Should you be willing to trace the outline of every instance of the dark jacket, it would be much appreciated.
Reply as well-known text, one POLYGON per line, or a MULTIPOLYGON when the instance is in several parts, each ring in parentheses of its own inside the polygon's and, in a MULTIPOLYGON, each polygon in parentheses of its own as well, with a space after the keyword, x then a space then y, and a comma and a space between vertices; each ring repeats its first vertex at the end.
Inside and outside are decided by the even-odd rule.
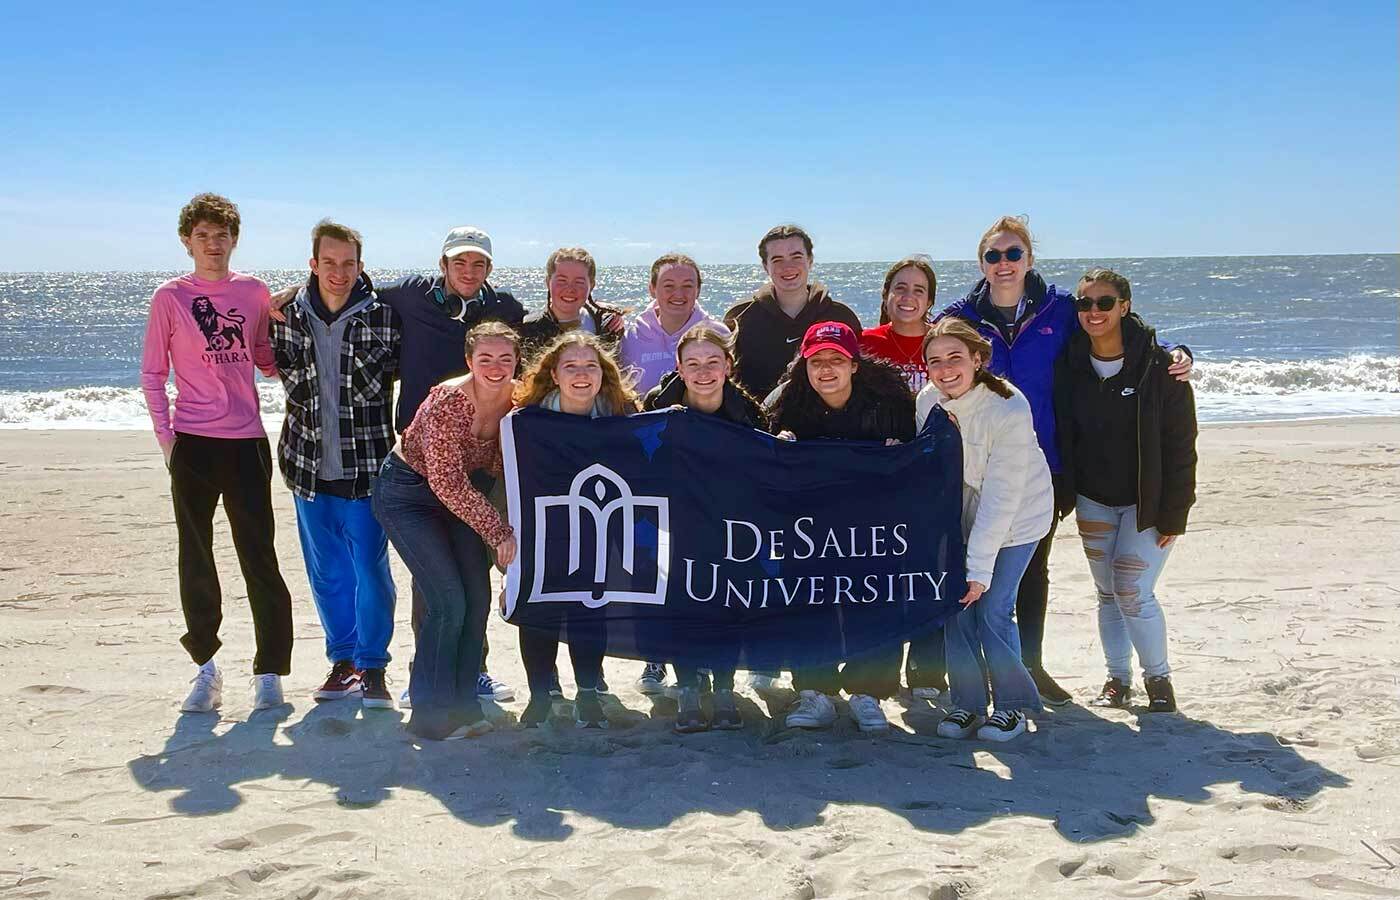
MULTIPOLYGON (((522 364, 541 352, 556 338, 565 333, 547 303, 542 309, 526 316, 518 329, 521 336, 521 352, 522 364)), ((609 353, 615 357, 622 337, 622 330, 614 332, 608 329, 612 322, 625 317, 625 312, 617 308, 601 304, 589 296, 579 314, 589 318, 592 330, 609 353)))
POLYGON ((523 306, 510 294, 485 283, 478 297, 463 301, 450 291, 440 273, 432 277, 413 275, 379 291, 379 299, 398 312, 402 329, 402 358, 399 376, 400 386, 394 420, 395 428, 399 433, 407 428, 431 387, 444 380, 466 373, 465 338, 468 331, 481 322, 497 320, 518 329, 524 316, 523 306))
MULTIPOLYGON (((732 423, 764 431, 768 429, 767 417, 756 402, 748 396, 731 381, 726 380, 720 407, 714 415, 732 423)), ((663 376, 659 384, 645 395, 643 402, 643 411, 651 411, 684 404, 685 385, 678 372, 673 371, 663 376)))
MULTIPOLYGON (((396 441, 390 415, 394 376, 401 362, 401 322, 393 309, 375 297, 369 279, 362 275, 353 302, 369 297, 370 303, 351 313, 341 343, 338 411, 341 463, 347 479, 353 479, 351 494, 353 500, 370 496, 370 482, 396 441)), ((286 322, 271 321, 271 340, 280 377, 285 389, 286 415, 278 446, 279 466, 290 491, 307 500, 316 498, 321 455, 331 448, 324 447, 320 381, 309 317, 315 314, 300 300, 308 294, 309 286, 298 292, 298 301, 285 306, 286 322)))
POLYGON ((818 322, 835 321, 847 324, 858 336, 863 332, 859 319, 849 307, 831 298, 825 286, 818 282, 811 284, 809 300, 796 317, 790 317, 781 310, 771 284, 765 285, 749 299, 733 305, 722 318, 733 333, 735 363, 734 380, 755 398, 764 399, 772 392, 799 349, 802 338, 809 327, 818 322))
MULTIPOLYGON (((989 371, 1010 380, 1026 397, 1031 407, 1036 435, 1052 473, 1058 475, 1063 469, 1057 438, 1053 383, 1055 365, 1072 337, 1081 331, 1071 292, 1048 285, 1034 269, 1028 272, 1025 284, 1026 310, 1023 318, 1016 324, 1014 336, 1008 341, 990 298, 990 289, 986 279, 980 280, 964 298, 945 307, 934 320, 951 315, 960 317, 972 324, 992 345, 992 357, 988 364, 989 371)), ((1175 345, 1165 345, 1169 351, 1175 345)))
POLYGON ((1195 500, 1197 427, 1192 386, 1166 373, 1172 356, 1156 342, 1156 334, 1134 313, 1123 319, 1125 356, 1123 371, 1104 383, 1090 365, 1090 339, 1082 331, 1073 335, 1066 353, 1056 366, 1054 404, 1059 427, 1059 449, 1065 463, 1057 494, 1057 510, 1062 517, 1073 509, 1076 493, 1074 460, 1096 439, 1094 434, 1085 434, 1077 422, 1089 417, 1079 415, 1089 405, 1103 403, 1105 383, 1117 389, 1119 399, 1132 391, 1137 403, 1137 521, 1140 532, 1153 527, 1166 536, 1185 533, 1189 511, 1195 500))
POLYGON ((816 397, 801 406, 787 403, 785 397, 769 412, 772 432, 791 431, 799 440, 814 439, 833 439, 879 441, 894 438, 904 442, 912 440, 916 434, 914 399, 902 374, 890 365, 868 359, 861 362, 862 368, 884 366, 889 371, 877 380, 860 377, 853 379, 853 392, 845 406, 838 410, 830 409, 816 397))

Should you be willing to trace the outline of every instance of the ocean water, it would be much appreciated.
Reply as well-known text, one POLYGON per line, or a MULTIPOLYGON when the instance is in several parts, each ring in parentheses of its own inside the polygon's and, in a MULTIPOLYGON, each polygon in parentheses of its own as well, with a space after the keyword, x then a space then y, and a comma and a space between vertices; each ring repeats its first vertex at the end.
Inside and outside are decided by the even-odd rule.
MULTIPOLYGON (((1239 421, 1309 417, 1400 414, 1400 254, 1338 256, 1152 258, 1107 260, 1051 260, 1038 267, 1049 282, 1071 286, 1090 265, 1107 264, 1126 275, 1134 286, 1134 308, 1166 338, 1189 346, 1194 354, 1198 414, 1203 421, 1239 421)), ((149 428, 139 384, 139 356, 147 308, 153 289, 176 272, 59 273, 0 273, 0 428, 149 428)), ((819 263, 814 273, 869 326, 878 322, 879 293, 887 263, 819 263)), ((715 315, 762 284, 765 275, 757 265, 705 266, 701 303, 715 315)), ((595 297, 639 310, 646 304, 647 267, 601 268, 595 297)), ((544 301, 543 268, 509 268, 496 271, 492 282, 511 290, 532 309, 544 301)), ((961 296, 977 279, 976 266, 970 261, 938 262, 937 306, 961 296)), ((265 416, 273 422, 281 415, 281 388, 275 381, 259 383, 265 416)), ((304 279, 304 271, 254 272, 275 288, 304 279)), ((370 270, 374 281, 386 284, 406 273, 392 270, 370 270)))

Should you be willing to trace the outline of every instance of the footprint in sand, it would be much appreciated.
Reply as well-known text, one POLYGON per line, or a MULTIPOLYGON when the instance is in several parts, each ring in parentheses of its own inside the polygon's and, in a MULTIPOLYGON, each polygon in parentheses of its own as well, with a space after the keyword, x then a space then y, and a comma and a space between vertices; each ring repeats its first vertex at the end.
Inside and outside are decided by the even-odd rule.
POLYGON ((1400 891, 1332 874, 1320 874, 1309 877, 1306 881, 1314 886, 1328 890, 1339 891, 1344 891, 1365 896, 1378 897, 1400 897, 1400 891))
POLYGON ((70 686, 46 684, 31 685, 20 688, 21 693, 41 695, 72 695, 87 694, 87 690, 70 686))
POLYGON ((1263 862, 1288 859, 1312 862, 1329 862, 1342 857, 1343 854, 1325 847, 1303 844, 1292 845, 1270 844, 1258 844, 1223 848, 1218 851, 1218 855, 1223 859, 1241 863, 1263 862))
POLYGON ((263 847, 306 834, 314 830, 311 826, 292 823, 271 826, 256 830, 244 835, 219 841, 212 845, 217 849, 238 852, 255 847, 263 847))

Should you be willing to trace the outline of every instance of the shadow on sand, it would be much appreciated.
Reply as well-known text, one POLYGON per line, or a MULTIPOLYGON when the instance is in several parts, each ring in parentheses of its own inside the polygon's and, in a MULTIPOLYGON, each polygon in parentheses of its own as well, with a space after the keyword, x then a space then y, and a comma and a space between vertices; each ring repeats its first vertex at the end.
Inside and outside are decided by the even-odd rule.
POLYGON ((1048 819, 1066 840, 1086 842, 1125 836, 1153 821, 1149 798, 1207 803, 1212 786, 1237 784, 1265 807, 1285 813, 1308 809, 1323 788, 1346 786, 1346 778, 1304 758, 1269 732, 1233 733, 1183 716, 1143 715, 1135 730, 1124 713, 1110 720, 1075 706, 1039 718, 1039 731, 1007 744, 949 741, 933 736, 942 711, 924 701, 906 699, 886 735, 864 736, 844 717, 828 732, 786 730, 761 707, 741 698, 745 730, 678 736, 669 731, 674 702, 654 702, 650 715, 609 702, 609 731, 575 730, 566 703, 556 704, 556 717, 544 730, 528 732, 515 728, 515 713, 489 708, 498 730, 477 740, 419 745, 403 732, 399 713, 361 710, 354 701, 315 705, 291 725, 292 706, 261 712, 219 734, 217 716, 182 715, 161 752, 136 758, 128 764, 135 781, 150 792, 171 792, 170 809, 185 816, 226 813, 243 802, 239 784, 271 778, 328 786, 327 796, 311 806, 374 807, 399 789, 429 793, 452 815, 471 824, 491 826, 510 821, 517 836, 540 841, 566 840, 573 832, 561 813, 573 811, 624 829, 657 829, 695 811, 729 815, 752 809, 774 830, 819 825, 829 804, 861 804, 887 809, 921 830, 950 834, 1010 814, 1048 819))

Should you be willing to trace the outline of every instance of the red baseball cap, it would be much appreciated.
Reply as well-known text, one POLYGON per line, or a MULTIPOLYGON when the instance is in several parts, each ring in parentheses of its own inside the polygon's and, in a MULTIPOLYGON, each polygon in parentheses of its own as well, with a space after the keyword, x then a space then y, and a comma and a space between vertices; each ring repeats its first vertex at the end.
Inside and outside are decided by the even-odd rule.
POLYGON ((860 354, 858 337, 849 326, 840 322, 828 321, 814 324, 808 328, 804 336, 801 347, 801 356, 805 359, 824 349, 832 349, 851 359, 858 359, 860 354))

